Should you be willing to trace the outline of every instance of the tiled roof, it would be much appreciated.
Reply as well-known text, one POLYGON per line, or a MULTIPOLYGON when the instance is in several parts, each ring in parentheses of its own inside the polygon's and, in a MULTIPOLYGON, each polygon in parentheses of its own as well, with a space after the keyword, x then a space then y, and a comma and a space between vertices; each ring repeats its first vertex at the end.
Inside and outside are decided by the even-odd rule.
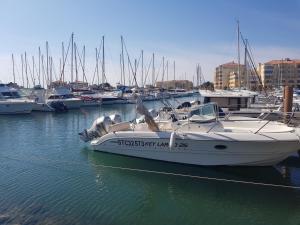
MULTIPOLYGON (((221 65, 219 66, 226 67, 233 67, 238 66, 238 63, 236 63, 233 61, 231 62, 229 62, 221 65)), ((239 64, 242 66, 243 66, 243 64, 239 64)))
POLYGON ((268 62, 264 63, 265 64, 270 64, 274 65, 277 64, 300 64, 300 60, 298 59, 290 59, 286 58, 288 59, 276 60, 272 60, 268 62))

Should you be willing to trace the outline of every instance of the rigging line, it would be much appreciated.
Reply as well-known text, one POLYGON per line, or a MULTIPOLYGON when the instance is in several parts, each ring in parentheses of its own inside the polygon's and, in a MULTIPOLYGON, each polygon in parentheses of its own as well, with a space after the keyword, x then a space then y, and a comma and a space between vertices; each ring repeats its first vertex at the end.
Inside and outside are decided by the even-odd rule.
POLYGON ((139 65, 141 59, 142 53, 140 53, 139 58, 137 62, 136 69, 138 69, 139 65))
MULTIPOLYGON (((96 62, 96 72, 98 70, 98 74, 99 72, 99 64, 101 67, 102 63, 102 57, 100 57, 101 50, 104 51, 102 50, 103 46, 103 41, 102 38, 98 49, 96 48, 97 51, 96 56, 97 59, 96 59, 98 62, 98 66, 97 64, 96 62), (98 69, 97 68, 98 67, 98 69)), ((97 75, 98 83, 100 83, 99 81, 99 77, 97 75)), ((104 77, 105 79, 105 74, 104 77)))
POLYGON ((210 180, 217 181, 234 183, 247 184, 261 186, 277 187, 281 188, 285 188, 296 189, 300 190, 300 187, 296 186, 285 185, 257 182, 245 181, 229 179, 212 177, 201 176, 185 174, 175 173, 161 171, 157 171, 141 169, 124 167, 113 166, 98 164, 94 165, 97 166, 105 168, 109 168, 114 169, 131 171, 140 172, 157 174, 164 175, 176 176, 183 177, 198 179, 206 180, 210 180))
POLYGON ((162 59, 159 67, 159 69, 156 76, 155 83, 157 82, 158 78, 162 65, 162 59))
POLYGON ((62 70, 60 71, 61 75, 60 73, 60 79, 58 80, 62 80, 63 74, 64 76, 64 71, 66 62, 70 47, 72 38, 72 35, 71 35, 68 46, 67 51, 64 57, 63 61, 62 70))
MULTIPOLYGON (((258 74, 258 72, 255 66, 254 60, 253 59, 249 53, 249 51, 247 51, 249 57, 250 63, 250 64, 252 67, 254 71, 256 76, 258 79, 261 86, 263 86, 261 78, 260 77, 258 74)), ((245 46, 246 44, 244 37, 243 37, 241 33, 241 38, 244 44, 245 46)), ((263 89, 265 93, 266 94, 267 94, 266 89, 263 87, 263 89)), ((248 43, 249 43, 248 41, 247 45, 248 47, 248 43)), ((250 49, 251 51, 251 46, 250 49)))
POLYGON ((55 67, 55 63, 53 61, 53 57, 51 57, 51 64, 54 76, 56 80, 58 80, 57 77, 57 75, 55 67))
POLYGON ((35 79, 33 75, 29 64, 28 65, 28 61, 26 58, 25 62, 27 65, 27 67, 29 71, 31 78, 33 86, 35 85, 35 79))
POLYGON ((18 64, 16 63, 15 65, 16 73, 18 76, 19 77, 20 77, 20 73, 18 68, 18 64))
MULTIPOLYGON (((87 65, 82 65, 83 79, 85 79, 85 80, 88 84, 88 81, 86 75, 86 70, 85 66, 87 65)), ((84 60, 85 62, 85 57, 84 59, 85 55, 85 46, 84 44, 81 55, 79 58, 83 59, 82 62, 84 60)), ((84 83, 84 80, 83 81, 84 83)))
MULTIPOLYGON (((43 85, 44 87, 45 78, 45 74, 46 74, 45 70, 44 61, 44 57, 45 56, 41 55, 41 61, 42 75, 43 85)), ((47 79, 46 81, 46 87, 47 85, 47 79)))
MULTIPOLYGON (((189 178, 193 179, 206 180, 224 182, 230 183, 245 184, 259 186, 271 187, 278 188, 285 188, 289 189, 300 190, 300 186, 293 186, 289 185, 277 184, 258 182, 246 181, 230 179, 213 177, 202 176, 185 174, 168 172, 162 171, 150 170, 134 168, 115 166, 100 164, 96 164, 92 166, 99 167, 113 169, 127 171, 156 174, 161 175, 173 176, 189 178)), ((41 157, 35 157, 35 162, 40 162, 41 160, 45 160, 49 162, 73 165, 86 165, 82 163, 71 162, 58 160, 54 160, 48 159, 41 157)), ((29 163, 33 161, 25 160, 24 160, 12 157, 2 155, 1 158, 6 158, 12 160, 16 160, 29 163)), ((41 165, 45 166, 45 163, 41 165)))
POLYGON ((148 66, 148 68, 146 72, 145 77, 144 84, 146 84, 148 76, 152 62, 153 58, 152 57, 148 66))
POLYGON ((127 48, 126 44, 123 39, 123 44, 127 55, 128 57, 128 61, 130 66, 131 72, 132 72, 136 87, 137 85, 138 87, 138 84, 136 78, 136 74, 134 72, 130 58, 127 48))
MULTIPOLYGON (((106 60, 106 65, 108 65, 108 67, 105 67, 113 71, 113 75, 114 74, 118 74, 118 72, 116 70, 115 65, 114 67, 112 62, 114 62, 111 48, 110 47, 110 43, 108 42, 106 42, 106 56, 110 57, 109 58, 109 60, 106 60)), ((105 73, 105 79, 107 83, 108 82, 106 74, 107 74, 107 70, 105 73)), ((112 73, 108 73, 111 74, 112 74, 112 73)))
MULTIPOLYGON (((77 51, 76 51, 79 61, 80 65, 82 70, 84 71, 84 69, 80 54, 79 53, 77 45, 76 46, 77 51)), ((86 79, 85 74, 83 74, 85 79, 86 79)), ((82 56, 83 58, 83 54, 82 52, 82 56)), ((83 81, 84 83, 84 80, 83 81)))

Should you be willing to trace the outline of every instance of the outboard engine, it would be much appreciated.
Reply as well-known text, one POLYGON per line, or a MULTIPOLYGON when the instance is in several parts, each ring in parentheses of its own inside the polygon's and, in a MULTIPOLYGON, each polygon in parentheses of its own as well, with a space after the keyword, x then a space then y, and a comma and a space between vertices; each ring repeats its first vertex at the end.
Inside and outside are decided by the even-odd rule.
POLYGON ((122 121, 122 119, 120 115, 118 114, 114 114, 109 116, 113 124, 121 123, 122 121))
POLYGON ((136 123, 137 124, 144 123, 145 121, 145 116, 143 115, 138 118, 137 117, 135 121, 136 123))
POLYGON ((108 133, 109 127, 112 123, 112 121, 110 117, 106 116, 102 116, 102 117, 96 119, 93 123, 91 127, 92 128, 86 129, 83 132, 79 133, 80 138, 85 142, 87 142, 99 137, 100 137, 108 133))
POLYGON ((68 111, 68 108, 67 107, 63 102, 59 101, 54 101, 52 102, 48 105, 56 111, 54 112, 64 112, 68 111))

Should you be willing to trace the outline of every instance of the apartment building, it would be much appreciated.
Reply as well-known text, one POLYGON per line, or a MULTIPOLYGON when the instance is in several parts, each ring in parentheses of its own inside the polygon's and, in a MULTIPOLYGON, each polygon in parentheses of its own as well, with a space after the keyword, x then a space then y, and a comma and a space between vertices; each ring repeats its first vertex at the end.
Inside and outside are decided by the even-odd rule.
POLYGON ((155 87, 168 89, 172 88, 171 89, 179 88, 181 89, 192 90, 193 88, 193 82, 192 82, 188 80, 172 80, 168 81, 160 81, 156 82, 155 87))
POLYGON ((239 65, 233 61, 228 63, 220 65, 216 68, 214 79, 214 85, 216 89, 221 89, 234 88, 239 87, 240 81, 242 85, 244 82, 245 70, 245 66, 241 64, 239 65), (239 69, 240 71, 240 77, 238 74, 239 69))
POLYGON ((287 59, 277 60, 273 60, 262 64, 260 63, 258 67, 258 72, 261 78, 263 86, 268 89, 271 89, 277 87, 289 85, 290 86, 299 87, 300 85, 300 60, 285 58, 287 59))

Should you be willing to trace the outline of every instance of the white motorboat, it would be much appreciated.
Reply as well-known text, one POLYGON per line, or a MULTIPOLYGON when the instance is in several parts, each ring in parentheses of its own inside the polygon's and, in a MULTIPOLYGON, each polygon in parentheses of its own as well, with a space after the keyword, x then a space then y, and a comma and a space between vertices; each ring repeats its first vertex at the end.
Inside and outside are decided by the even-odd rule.
POLYGON ((82 107, 96 107, 101 105, 102 104, 102 100, 101 99, 95 91, 91 90, 85 90, 83 91, 77 92, 75 96, 81 99, 82 99, 82 107))
POLYGON ((126 98, 122 97, 122 93, 120 92, 103 92, 101 93, 97 93, 93 95, 89 95, 94 98, 99 98, 101 101, 103 106, 104 105, 121 104, 125 104, 130 103, 126 98))
POLYGON ((208 166, 222 165, 239 166, 262 166, 273 165, 281 161, 300 149, 299 138, 299 133, 294 129, 282 123, 277 122, 260 120, 240 121, 236 122, 231 120, 225 121, 218 120, 214 104, 203 105, 211 110, 202 110, 214 112, 206 115, 192 115, 188 120, 170 121, 154 121, 146 109, 137 104, 138 111, 144 114, 146 122, 136 123, 115 121, 109 117, 98 118, 90 129, 80 133, 81 138, 86 141, 91 141, 90 144, 94 150, 136 157, 179 163, 208 166))
POLYGON ((61 86, 62 87, 57 87, 52 89, 51 92, 46 99, 45 103, 49 105, 52 107, 53 104, 62 103, 64 104, 67 109, 77 109, 81 107, 83 103, 83 100, 74 96, 70 90, 68 88, 61 86))
POLYGON ((0 114, 24 114, 31 113, 34 103, 34 101, 28 99, 20 96, 19 92, 14 88, 9 87, 4 84, 0 84, 0 114))

